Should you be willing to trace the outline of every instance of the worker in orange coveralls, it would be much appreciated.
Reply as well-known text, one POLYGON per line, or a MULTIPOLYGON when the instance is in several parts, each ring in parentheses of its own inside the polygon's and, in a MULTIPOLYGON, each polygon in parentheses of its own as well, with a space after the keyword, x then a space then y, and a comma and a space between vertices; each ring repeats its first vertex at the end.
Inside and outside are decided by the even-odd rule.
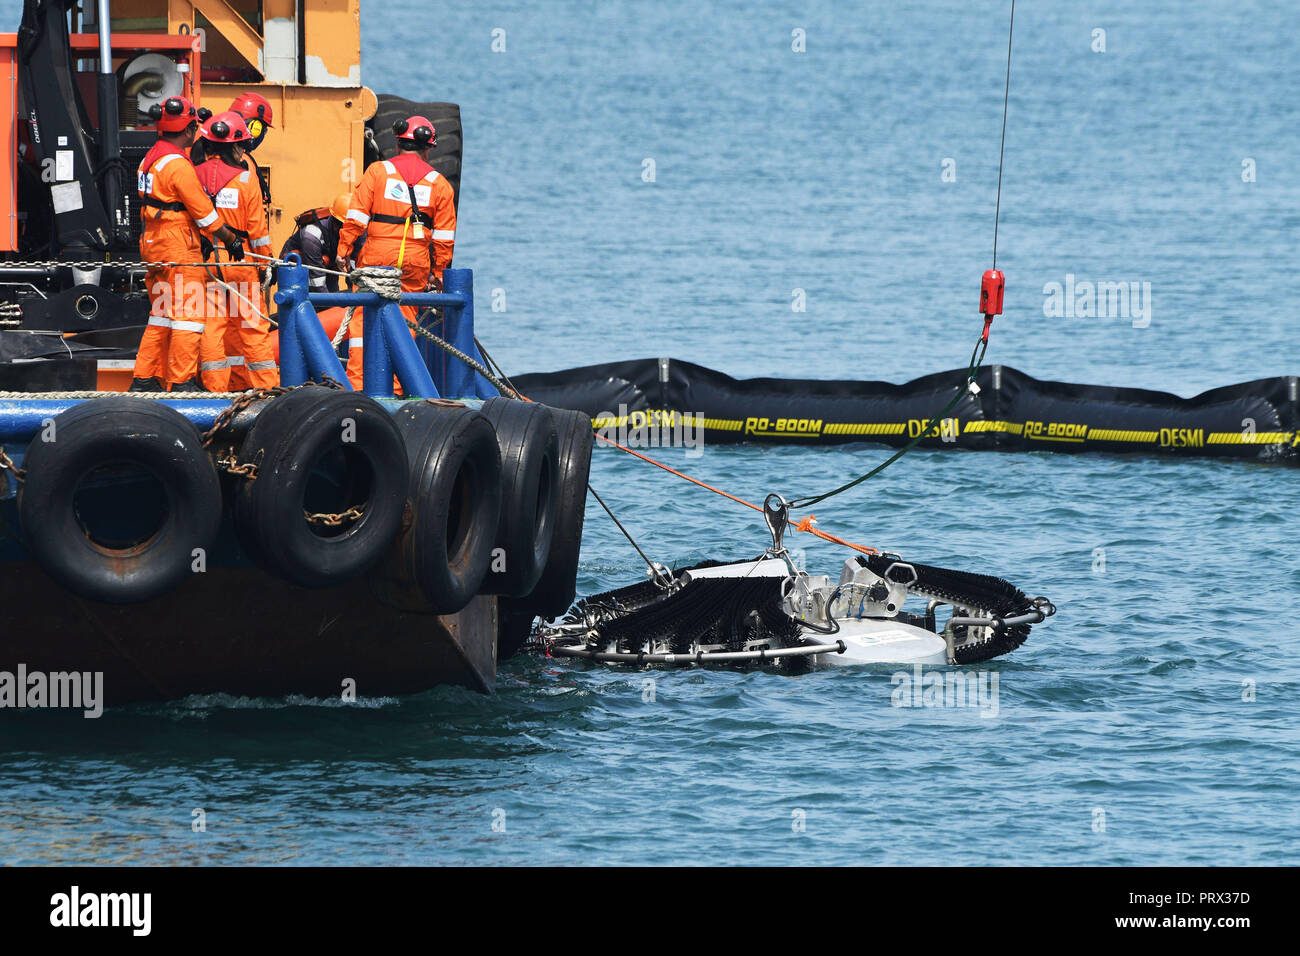
MULTIPOLYGON (((399 151, 393 159, 376 162, 367 169, 354 193, 338 242, 338 262, 349 260, 363 230, 367 237, 356 266, 395 266, 401 270, 401 287, 405 293, 441 289, 442 272, 452 261, 456 224, 452 185, 428 163, 429 152, 436 142, 436 132, 430 120, 417 115, 393 124, 399 151)), ((348 378, 356 389, 362 388, 362 321, 360 309, 354 315, 349 332, 348 378)), ((403 305, 403 313, 412 321, 416 320, 416 307, 403 305)))
MULTIPOLYGON (((278 385, 279 377, 271 343, 269 322, 265 319, 260 270, 255 264, 243 265, 214 265, 210 271, 226 285, 209 280, 204 330, 199 352, 202 384, 208 391, 223 392, 230 388, 233 368, 230 356, 235 356, 242 373, 237 387, 269 388, 278 385)), ((242 116, 231 111, 212 116, 203 127, 206 160, 195 169, 201 186, 212 199, 222 222, 256 254, 267 255, 271 240, 260 187, 255 173, 244 163, 244 146, 251 138, 242 116)))
POLYGON ((270 208, 271 202, 269 178, 258 165, 252 154, 262 143, 269 129, 273 128, 273 113, 271 105, 267 99, 258 93, 246 92, 236 97, 229 110, 240 115, 246 124, 250 137, 245 149, 250 167, 258 181, 262 194, 264 205, 270 208))
POLYGON ((145 262, 183 264, 175 266, 159 265, 148 268, 145 281, 151 300, 151 315, 138 350, 131 391, 161 391, 168 382, 175 391, 202 391, 198 381, 198 350, 203 330, 206 292, 204 268, 184 264, 201 261, 200 236, 208 236, 224 245, 234 258, 243 258, 242 246, 236 235, 221 222, 212 202, 200 184, 187 152, 199 130, 196 108, 186 98, 177 95, 154 107, 159 137, 138 168, 138 182, 143 228, 140 240, 140 255, 145 262))

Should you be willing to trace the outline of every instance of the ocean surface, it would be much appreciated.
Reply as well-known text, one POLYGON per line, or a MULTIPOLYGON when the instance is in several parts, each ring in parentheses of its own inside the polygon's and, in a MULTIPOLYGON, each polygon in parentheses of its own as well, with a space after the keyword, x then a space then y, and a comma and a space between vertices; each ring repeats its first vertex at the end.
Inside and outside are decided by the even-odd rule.
MULTIPOLYGON (((894 707, 895 670, 825 669, 798 676, 690 670, 623 671, 525 655, 504 665, 493 697, 452 688, 361 702, 203 698, 109 711, 100 719, 9 712, 0 723, 0 861, 33 863, 1300 864, 1300 472, 1266 464, 1122 457, 916 451, 873 481, 814 509, 823 527, 920 561, 1000 575, 1061 608, 1017 653, 981 666, 998 678, 996 707, 894 707)), ((902 380, 964 364, 978 330, 978 277, 990 265, 1007 36, 1007 3, 438 3, 392 0, 364 9, 364 81, 377 91, 461 103, 467 136, 456 261, 476 269, 481 337, 508 371, 522 372, 668 355, 740 375, 902 380)), ((1300 370, 1298 235, 1300 227, 1300 43, 1291 2, 1085 2, 1017 7, 997 263, 1007 274, 1007 313, 996 322, 988 359, 1043 378, 1164 389, 1180 394, 1300 370), (1074 281, 1149 283, 1148 318, 1045 315, 1045 286, 1074 281)), ((597 449, 592 480, 654 559, 671 563, 755 555, 767 542, 758 516, 613 450, 597 449)), ((825 491, 889 454, 869 444, 833 448, 707 447, 699 458, 662 449, 666 462, 750 499, 825 491)), ((594 504, 584 540, 580 594, 640 580, 644 566, 594 504)), ((845 554, 830 544, 804 542, 809 569, 835 574, 845 554)))

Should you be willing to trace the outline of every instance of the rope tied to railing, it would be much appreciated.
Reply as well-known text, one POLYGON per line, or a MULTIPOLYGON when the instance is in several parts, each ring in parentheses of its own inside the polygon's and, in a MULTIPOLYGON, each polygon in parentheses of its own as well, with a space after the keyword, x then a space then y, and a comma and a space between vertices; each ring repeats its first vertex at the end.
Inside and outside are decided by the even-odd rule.
POLYGON ((401 271, 393 267, 379 266, 366 266, 353 269, 347 276, 359 289, 376 294, 391 301, 399 302, 402 298, 401 271))
POLYGON ((353 305, 347 307, 339 326, 330 344, 336 348, 343 342, 346 337, 356 310, 357 306, 353 305))

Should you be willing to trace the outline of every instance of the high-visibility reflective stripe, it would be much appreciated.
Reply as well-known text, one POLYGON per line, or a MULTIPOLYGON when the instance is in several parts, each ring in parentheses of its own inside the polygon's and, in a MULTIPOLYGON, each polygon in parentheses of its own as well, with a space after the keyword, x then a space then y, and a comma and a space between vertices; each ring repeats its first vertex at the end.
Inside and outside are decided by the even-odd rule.
POLYGON ((172 322, 169 318, 162 316, 153 316, 151 315, 148 321, 148 325, 166 328, 172 328, 172 322))
POLYGON ((455 237, 455 230, 439 230, 435 229, 432 233, 434 240, 450 241, 454 241, 455 237))
POLYGON ((357 337, 359 338, 348 338, 347 343, 350 349, 355 348, 360 349, 363 344, 363 338, 357 337))
POLYGON ((386 171, 391 175, 396 173, 396 168, 394 164, 390 161, 383 161, 383 164, 386 171))
POLYGON ((432 184, 432 183, 436 182, 440 174, 439 174, 437 170, 431 170, 429 174, 427 174, 423 181, 426 181, 432 184))
POLYGON ((247 367, 249 371, 256 371, 267 370, 276 368, 276 362, 273 360, 265 360, 263 361, 248 363, 247 367))
POLYGON ((223 359, 219 361, 202 362, 200 366, 200 371, 211 371, 229 367, 229 360, 223 359))
POLYGON ((241 366, 245 364, 245 357, 242 355, 227 356, 228 365, 235 366, 241 366))
POLYGON ((218 219, 218 215, 215 209, 208 215, 196 220, 196 225, 201 229, 209 226, 218 219))
POLYGON ((172 320, 171 327, 174 330, 197 333, 202 333, 205 327, 203 322, 192 322, 176 320, 172 320))
POLYGON ((269 236, 268 236, 252 240, 250 244, 251 248, 257 248, 270 245, 271 241, 269 236))
POLYGON ((154 165, 154 171, 161 171, 167 164, 176 159, 181 158, 180 154, 174 153, 166 153, 156 161, 154 165))
POLYGON ((358 222, 364 225, 368 225, 370 221, 370 216, 367 214, 359 210, 349 209, 347 216, 347 218, 358 222))

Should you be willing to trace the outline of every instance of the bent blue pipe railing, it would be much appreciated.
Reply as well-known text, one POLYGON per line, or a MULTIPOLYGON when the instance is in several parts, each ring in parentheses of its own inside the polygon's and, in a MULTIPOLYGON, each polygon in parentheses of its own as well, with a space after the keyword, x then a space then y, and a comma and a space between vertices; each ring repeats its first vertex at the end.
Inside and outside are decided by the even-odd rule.
POLYGON ((275 301, 282 307, 278 313, 281 385, 300 385, 310 380, 320 381, 326 377, 332 378, 348 390, 352 389, 341 363, 308 298, 310 275, 295 252, 287 258, 291 264, 280 267, 275 301))
MULTIPOLYGON (((413 339, 399 305, 373 292, 310 293, 308 272, 291 253, 289 265, 281 267, 276 301, 289 310, 289 331, 281 321, 281 384, 292 385, 327 375, 336 379, 343 371, 314 310, 318 308, 355 306, 363 309, 363 393, 373 397, 392 397, 394 374, 406 395, 417 397, 490 398, 497 393, 479 374, 429 341, 413 339)), ((430 329, 465 354, 483 362, 473 339, 473 270, 451 269, 444 270, 444 293, 403 293, 402 304, 417 308, 442 307, 442 329, 430 329)))
MULTIPOLYGON (((356 305, 363 309, 363 393, 376 398, 393 397, 392 381, 395 374, 407 397, 491 398, 498 394, 484 377, 428 340, 414 341, 397 303, 370 292, 310 293, 308 272, 293 253, 279 271, 279 287, 274 298, 281 307, 278 313, 281 384, 298 385, 327 376, 351 390, 344 368, 318 318, 316 307, 356 305)), ((430 330, 475 360, 483 362, 474 340, 472 269, 445 269, 443 293, 404 293, 402 302, 418 307, 441 306, 444 318, 430 330)), ((53 399, 34 394, 32 398, 0 399, 0 443, 28 443, 48 421, 86 399, 53 399)), ((196 395, 193 399, 166 400, 168 407, 178 411, 202 430, 210 428, 230 403, 224 399, 206 399, 196 395)))

